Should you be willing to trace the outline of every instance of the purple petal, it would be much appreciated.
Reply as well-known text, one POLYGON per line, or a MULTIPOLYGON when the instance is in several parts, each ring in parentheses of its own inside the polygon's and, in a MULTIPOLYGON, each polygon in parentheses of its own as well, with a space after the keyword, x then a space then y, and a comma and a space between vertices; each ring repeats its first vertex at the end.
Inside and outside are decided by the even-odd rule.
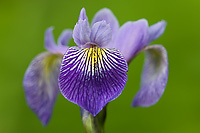
POLYGON ((58 41, 58 46, 56 45, 53 35, 52 30, 53 32, 53 28, 51 27, 47 29, 45 35, 45 48, 50 52, 56 54, 56 53, 61 54, 63 54, 63 56, 66 51, 68 47, 66 46, 64 46, 69 40, 71 38, 71 34, 72 34, 70 30, 63 31, 63 32, 59 38, 58 41))
POLYGON ((97 22, 104 20, 106 21, 106 24, 110 24, 110 26, 112 31, 112 35, 114 38, 114 36, 117 32, 119 28, 119 24, 117 19, 114 15, 110 9, 104 8, 102 9, 96 13, 92 21, 92 25, 93 25, 97 22))
POLYGON ((142 49, 144 45, 148 42, 148 22, 144 19, 133 22, 128 22, 123 25, 119 30, 119 32, 116 38, 115 43, 115 47, 120 50, 120 51, 123 55, 128 63, 129 62, 130 62, 133 57, 135 56, 138 51, 142 49))
POLYGON ((158 38, 164 33, 166 26, 166 21, 163 20, 149 27, 149 35, 150 33, 149 42, 150 42, 157 39, 158 38))
POLYGON ((72 37, 72 30, 66 29, 68 30, 64 30, 61 34, 58 39, 58 46, 62 46, 60 45, 64 46, 68 45, 69 42, 72 37))
POLYGON ((28 105, 38 117, 45 127, 48 123, 51 117, 53 109, 54 104, 59 91, 58 86, 58 81, 57 81, 59 73, 59 70, 61 63, 62 56, 57 54, 52 54, 48 52, 47 52, 39 54, 35 59, 34 57, 33 61, 30 64, 24 76, 23 84, 25 92, 26 99, 28 105))
POLYGON ((91 38, 91 42, 92 42, 96 44, 101 47, 103 47, 107 45, 108 45, 112 38, 112 32, 109 24, 106 24, 106 21, 102 20, 104 21, 97 22, 92 26, 90 38, 91 38))
POLYGON ((69 47, 67 46, 66 46, 61 45, 57 47, 57 53, 63 55, 65 54, 69 47))
POLYGON ((75 26, 73 32, 73 38, 75 43, 80 47, 83 47, 80 45, 83 45, 87 43, 88 42, 90 42, 90 34, 91 32, 88 21, 86 19, 84 20, 79 20, 77 24, 75 26))
POLYGON ((45 47, 49 52, 56 53, 57 51, 57 46, 54 39, 52 31, 53 31, 53 27, 51 27, 47 29, 45 35, 45 47))
POLYGON ((125 84, 127 80, 127 74, 128 68, 127 64, 125 60, 118 50, 112 49, 105 49, 97 48, 93 44, 91 48, 82 49, 75 47, 71 47, 66 53, 63 58, 63 59, 60 71, 59 82, 59 87, 62 95, 68 100, 78 105, 82 108, 88 111, 94 115, 92 116, 96 116, 108 102, 113 100, 119 96, 124 88, 125 84))
POLYGON ((69 42, 70 38, 71 40, 72 34, 72 30, 67 29, 69 30, 64 30, 59 37, 58 40, 57 53, 59 53, 63 55, 64 55, 68 48, 68 46, 67 46, 69 42))
POLYGON ((82 8, 79 16, 79 20, 85 20, 85 18, 88 22, 88 20, 85 9, 86 8, 82 8))
POLYGON ((152 46, 148 46, 144 48, 146 54, 146 58, 142 76, 141 87, 139 91, 136 95, 133 101, 132 106, 135 107, 140 106, 147 107, 152 105, 158 102, 158 101, 164 92, 167 83, 168 77, 168 61, 167 52, 165 48, 161 45, 154 45, 152 46))

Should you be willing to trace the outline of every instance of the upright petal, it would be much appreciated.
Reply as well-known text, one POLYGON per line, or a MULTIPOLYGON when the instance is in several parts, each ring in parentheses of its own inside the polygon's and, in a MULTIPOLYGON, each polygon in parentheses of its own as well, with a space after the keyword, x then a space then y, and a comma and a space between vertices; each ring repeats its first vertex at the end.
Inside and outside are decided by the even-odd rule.
POLYGON ((148 46, 144 48, 146 54, 146 58, 141 81, 141 87, 139 91, 136 95, 133 101, 132 106, 135 107, 140 106, 147 107, 152 105, 158 102, 158 101, 164 92, 167 83, 168 77, 168 61, 167 52, 163 46, 161 45, 154 45, 152 46, 148 46))
POLYGON ((119 28, 119 24, 117 19, 114 15, 111 10, 107 8, 104 8, 102 9, 96 13, 92 21, 92 25, 93 25, 97 22, 104 20, 105 20, 108 25, 109 23, 112 31, 112 36, 114 36, 117 32, 119 28))
POLYGON ((108 45, 112 38, 112 32, 109 24, 106 24, 106 21, 103 20, 103 21, 96 22, 92 27, 91 32, 90 39, 91 37, 91 42, 92 42, 99 45, 101 47, 106 47, 104 46, 108 45))
POLYGON ((68 46, 67 46, 69 42, 70 38, 71 40, 72 34, 72 30, 66 29, 68 30, 64 30, 59 37, 58 40, 57 53, 59 53, 63 55, 64 55, 68 48, 68 46))
POLYGON ((54 39, 52 31, 53 31, 53 27, 51 27, 47 29, 45 35, 45 47, 49 52, 56 53, 58 51, 57 46, 54 39))
POLYGON ((79 16, 79 20, 85 20, 85 18, 88 22, 88 18, 86 14, 85 8, 82 8, 79 16))
POLYGON ((121 51, 124 56, 127 62, 130 62, 133 57, 135 56, 138 51, 142 49, 144 45, 148 42, 148 22, 144 19, 142 19, 135 22, 128 22, 123 25, 119 30, 118 34, 115 41, 115 47, 121 51))
POLYGON ((58 46, 62 46, 60 45, 64 46, 67 46, 69 42, 72 37, 72 30, 70 29, 66 29, 68 30, 64 30, 61 34, 58 39, 58 46))
POLYGON ((74 103, 79 105, 82 108, 88 111, 94 115, 92 116, 96 116, 108 102, 113 100, 119 96, 124 88, 125 84, 127 80, 127 74, 128 68, 127 64, 125 60, 118 50, 112 49, 102 49, 95 46, 90 47, 92 48, 81 49, 76 47, 71 47, 66 53, 63 58, 61 67, 60 71, 59 82, 59 86, 61 93, 65 98, 74 103))
POLYGON ((86 19, 84 20, 79 20, 77 24, 75 26, 73 32, 73 36, 74 42, 80 47, 84 47, 82 46, 88 42, 90 42, 90 34, 91 32, 88 21, 86 19))
POLYGON ((26 71, 23 82, 24 89, 27 102, 28 105, 38 117, 45 127, 48 123, 51 117, 53 109, 54 104, 57 96, 59 92, 58 85, 58 81, 57 81, 59 73, 59 69, 61 64, 62 55, 52 54, 48 52, 44 53, 40 54, 35 58, 33 60, 26 71))
POLYGON ((166 26, 166 21, 163 20, 149 27, 149 35, 150 33, 149 42, 150 42, 157 39, 158 38, 164 33, 166 26))

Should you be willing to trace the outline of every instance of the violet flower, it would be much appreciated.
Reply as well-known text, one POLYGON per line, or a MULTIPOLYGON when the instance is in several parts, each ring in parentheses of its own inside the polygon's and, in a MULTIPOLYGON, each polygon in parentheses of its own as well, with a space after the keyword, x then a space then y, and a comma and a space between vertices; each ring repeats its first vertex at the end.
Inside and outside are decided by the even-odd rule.
POLYGON ((94 116, 100 112, 105 105, 119 96, 124 88, 127 78, 126 72, 128 71, 126 61, 130 63, 135 56, 143 51, 146 53, 146 58, 141 81, 141 87, 133 101, 132 106, 144 106, 146 107, 155 104, 161 97, 165 89, 168 77, 168 61, 166 49, 161 45, 148 46, 150 42, 156 39, 162 35, 165 29, 166 23, 165 21, 161 21, 149 27, 148 22, 144 19, 132 22, 132 21, 126 23, 120 27, 116 18, 110 10, 105 8, 96 13, 92 21, 91 28, 89 26, 88 20, 84 7, 80 13, 78 22, 74 28, 73 34, 73 38, 78 47, 72 47, 68 49, 63 58, 60 71, 59 82, 59 86, 61 93, 65 98, 74 103, 79 105, 82 108, 88 111, 94 116))
POLYGON ((23 83, 26 99, 28 105, 38 117, 45 127, 48 123, 52 114, 53 109, 58 93, 59 95, 58 82, 58 78, 61 62, 63 55, 66 51, 69 48, 66 45, 71 38, 72 32, 71 30, 64 30, 58 39, 58 45, 55 43, 52 32, 53 28, 51 27, 46 30, 45 37, 45 47, 48 51, 49 52, 44 52, 38 55, 33 59, 25 73, 23 83))

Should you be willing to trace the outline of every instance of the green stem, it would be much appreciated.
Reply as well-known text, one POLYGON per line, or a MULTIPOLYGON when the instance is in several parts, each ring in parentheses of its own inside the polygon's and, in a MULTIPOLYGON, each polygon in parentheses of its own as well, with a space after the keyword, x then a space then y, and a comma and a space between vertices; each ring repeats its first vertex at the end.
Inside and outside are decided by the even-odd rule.
POLYGON ((104 133, 104 125, 106 117, 106 105, 102 110, 102 111, 98 113, 99 114, 94 117, 91 113, 90 113, 84 109, 81 108, 81 114, 83 125, 85 129, 85 133, 104 133))

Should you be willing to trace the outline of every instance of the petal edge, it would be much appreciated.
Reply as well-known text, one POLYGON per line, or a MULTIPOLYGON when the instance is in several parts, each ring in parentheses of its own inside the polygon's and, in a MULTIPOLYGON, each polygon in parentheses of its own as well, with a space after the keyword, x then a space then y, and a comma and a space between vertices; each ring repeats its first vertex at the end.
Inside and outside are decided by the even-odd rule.
POLYGON ((149 42, 153 41, 160 37, 164 32, 167 24, 166 21, 163 20, 149 27, 149 31, 150 37, 149 38, 149 42))
POLYGON ((91 113, 95 116, 97 115, 108 102, 113 100, 120 95, 124 87, 127 80, 127 76, 126 72, 128 69, 127 63, 119 52, 119 51, 114 49, 110 50, 106 49, 101 49, 99 48, 95 50, 96 54, 93 53, 91 48, 86 49, 82 49, 75 47, 71 47, 66 53, 63 58, 63 60, 60 71, 59 82, 59 87, 62 95, 68 100, 74 103, 79 105, 81 108, 85 109, 91 113), (95 56, 97 57, 94 61, 95 56))
POLYGON ((56 53, 57 51, 57 46, 55 42, 54 37, 52 31, 53 33, 53 27, 51 27, 47 29, 45 33, 45 40, 44 44, 45 42, 45 47, 49 52, 56 53))

